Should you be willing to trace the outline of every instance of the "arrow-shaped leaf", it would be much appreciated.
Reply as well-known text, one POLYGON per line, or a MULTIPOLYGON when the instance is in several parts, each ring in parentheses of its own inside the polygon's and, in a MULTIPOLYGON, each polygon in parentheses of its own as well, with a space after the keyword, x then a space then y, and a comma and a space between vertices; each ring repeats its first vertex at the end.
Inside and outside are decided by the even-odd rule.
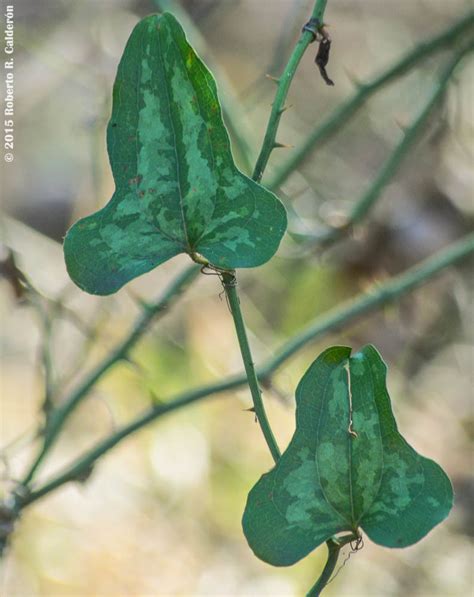
POLYGON ((68 232, 64 246, 66 262, 70 276, 79 287, 93 294, 111 294, 127 282, 182 252, 202 254, 210 263, 223 268, 253 267, 266 262, 276 251, 286 228, 286 213, 280 201, 270 192, 241 173, 234 164, 227 132, 223 123, 214 78, 187 41, 180 25, 171 14, 148 16, 139 23, 130 36, 118 69, 113 95, 113 108, 107 134, 108 150, 116 187, 113 197, 103 209, 77 222, 68 232))
POLYGON ((287 449, 273 470, 263 476, 250 492, 243 519, 243 528, 250 546, 260 559, 277 566, 292 565, 334 534, 344 531, 358 532, 359 527, 376 543, 389 547, 405 547, 418 541, 447 516, 452 506, 453 494, 449 479, 436 463, 419 455, 403 438, 398 431, 386 387, 386 366, 373 346, 367 346, 352 357, 350 348, 334 347, 323 352, 305 374, 297 389, 296 431, 287 449))

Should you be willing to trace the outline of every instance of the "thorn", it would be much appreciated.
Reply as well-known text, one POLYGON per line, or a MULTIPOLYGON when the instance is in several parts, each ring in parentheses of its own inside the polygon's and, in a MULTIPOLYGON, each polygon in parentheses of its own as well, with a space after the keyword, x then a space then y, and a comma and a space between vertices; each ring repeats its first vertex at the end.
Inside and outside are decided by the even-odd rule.
POLYGON ((364 85, 362 81, 357 77, 357 75, 348 68, 344 66, 343 69, 346 75, 350 81, 356 88, 357 89, 361 89, 364 85))
POLYGON ((255 408, 253 407, 249 407, 251 408, 244 409, 244 412, 253 412, 253 413, 255 412, 255 408))
POLYGON ((409 127, 409 126, 406 122, 402 122, 402 120, 398 118, 395 118, 395 121, 396 125, 400 128, 403 133, 407 133, 406 132, 409 127))
POLYGON ((275 148, 283 148, 290 149, 294 148, 294 145, 283 144, 278 142, 275 142, 273 146, 275 148))
POLYGON ((326 23, 324 23, 321 28, 320 31, 321 35, 325 38, 329 40, 331 40, 329 33, 327 30, 327 29, 331 27, 331 25, 326 23))
POLYGON ((92 474, 94 469, 94 465, 92 464, 88 466, 84 469, 84 470, 76 474, 73 480, 82 484, 86 483, 89 479, 92 474))
POLYGON ((280 81, 280 79, 271 75, 267 73, 265 76, 268 79, 274 82, 278 85, 280 81))
POLYGON ((142 365, 138 363, 138 362, 127 355, 122 356, 122 360, 132 367, 134 370, 141 374, 144 372, 142 365))
POLYGON ((149 389, 149 394, 150 400, 153 406, 163 405, 166 402, 156 395, 156 394, 153 390, 149 389))
POLYGON ((129 288, 126 288, 127 293, 134 302, 139 305, 142 309, 147 310, 151 309, 151 305, 144 299, 135 292, 129 288))
POLYGON ((279 113, 282 114, 287 110, 293 107, 293 104, 289 104, 283 107, 279 110, 279 113))

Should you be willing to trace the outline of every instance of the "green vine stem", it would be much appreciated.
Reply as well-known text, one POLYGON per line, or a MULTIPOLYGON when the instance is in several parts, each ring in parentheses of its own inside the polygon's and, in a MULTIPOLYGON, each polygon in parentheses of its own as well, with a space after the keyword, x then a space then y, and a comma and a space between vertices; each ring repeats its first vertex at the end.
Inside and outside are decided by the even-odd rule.
POLYGON ((456 53, 434 85, 428 100, 420 112, 410 125, 404 129, 402 138, 383 165, 378 174, 370 186, 355 203, 342 226, 330 229, 326 232, 312 239, 318 245, 327 245, 341 238, 346 232, 363 219, 381 196, 384 189, 390 181, 397 173, 404 159, 415 144, 420 134, 444 96, 450 81, 457 67, 467 53, 473 50, 474 46, 470 43, 470 46, 456 53))
POLYGON ((239 344, 245 371, 253 401, 254 411, 269 449, 276 464, 280 457, 280 452, 267 417, 262 399, 261 391, 258 380, 249 344, 244 321, 240 306, 240 302, 237 290, 237 280, 234 272, 230 273, 222 273, 222 279, 224 288, 232 315, 239 344))
MULTIPOLYGON (((285 109, 284 106, 289 89, 300 61, 310 43, 315 40, 316 34, 323 25, 323 21, 327 0, 316 0, 313 9, 310 21, 303 29, 299 39, 278 82, 278 89, 273 103, 262 146, 252 177, 256 182, 260 181, 273 149, 278 146, 276 142, 276 136, 281 116, 285 109)), ((224 272, 221 276, 226 295, 232 315, 241 352, 248 384, 251 392, 255 413, 266 442, 275 462, 280 459, 280 451, 268 420, 266 413, 246 331, 237 290, 237 280, 235 272, 224 272)))
MULTIPOLYGON (((370 291, 355 298, 330 312, 322 318, 318 318, 280 348, 273 357, 256 370, 256 374, 261 380, 268 379, 280 366, 312 341, 353 321, 361 316, 385 305, 425 283, 442 270, 454 264, 470 255, 474 255, 474 232, 442 250, 420 264, 395 277, 384 285, 376 286, 370 291)), ((63 472, 58 474, 43 485, 28 492, 21 483, 18 488, 16 499, 18 510, 23 508, 68 482, 83 479, 85 474, 91 471, 96 461, 125 438, 154 421, 174 411, 212 396, 233 390, 244 385, 247 381, 247 376, 243 373, 219 382, 184 392, 168 402, 155 405, 141 415, 96 444, 93 448, 78 458, 63 472)))
POLYGON ((322 123, 318 125, 298 147, 291 152, 291 156, 276 172, 266 185, 270 189, 277 189, 290 175, 309 155, 314 150, 319 148, 343 126, 366 102, 373 94, 386 85, 405 74, 420 62, 432 54, 447 48, 472 31, 474 26, 474 12, 470 11, 465 17, 449 27, 440 34, 427 41, 422 42, 383 72, 366 83, 358 83, 356 92, 348 99, 337 107, 322 123))
MULTIPOLYGON (((314 39, 317 30, 312 31, 305 28, 302 32, 300 37, 281 76, 278 80, 278 88, 273 103, 263 143, 253 174, 253 179, 257 181, 261 180, 270 156, 272 152, 278 145, 275 140, 280 119, 285 109, 285 103, 288 92, 299 63, 309 45, 314 39)), ((319 22, 319 29, 323 24, 324 14, 328 0, 316 0, 312 13, 311 18, 319 22)))
POLYGON ((471 233, 417 265, 382 285, 375 285, 371 290, 344 303, 339 307, 330 311, 322 318, 318 318, 301 332, 287 342, 269 362, 257 371, 260 379, 264 379, 282 365, 285 361, 311 341, 322 334, 335 331, 347 323, 374 309, 394 301, 404 294, 424 283, 443 269, 470 255, 474 254, 474 233, 471 233))
POLYGON ((69 396, 61 405, 50 411, 48 420, 43 435, 43 443, 39 453, 22 482, 22 486, 27 486, 57 438, 64 424, 83 398, 88 394, 95 385, 116 363, 127 358, 130 351, 139 339, 149 327, 151 323, 158 315, 164 312, 172 299, 185 290, 192 280, 197 277, 200 270, 195 264, 183 270, 169 286, 158 300, 146 306, 129 333, 97 366, 69 396))
POLYGON ((314 585, 307 594, 307 597, 319 597, 321 593, 330 581, 332 575, 335 569, 338 559, 340 551, 347 544, 358 539, 357 535, 351 534, 339 538, 335 537, 329 539, 326 543, 328 550, 327 562, 320 576, 314 585))

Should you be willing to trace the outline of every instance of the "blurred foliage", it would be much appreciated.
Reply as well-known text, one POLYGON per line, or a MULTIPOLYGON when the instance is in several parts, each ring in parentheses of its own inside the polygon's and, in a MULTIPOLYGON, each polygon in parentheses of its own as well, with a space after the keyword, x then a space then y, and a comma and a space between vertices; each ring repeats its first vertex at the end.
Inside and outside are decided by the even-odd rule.
MULTIPOLYGON (((87 483, 67 485, 25 511, 2 569, 2 593, 9 596, 162 595, 299 595, 312 584, 325 559, 324 547, 291 569, 275 569, 253 558, 239 525, 247 491, 272 462, 251 413, 247 389, 190 407, 152 425, 118 446, 99 463, 87 483)), ((57 401, 122 336, 139 310, 136 297, 153 298, 188 260, 180 256, 111 299, 92 298, 72 288, 65 271, 59 242, 71 221, 96 209, 112 194, 112 180, 105 149, 105 131, 115 70, 126 39, 137 19, 155 10, 150 0, 16 1, 16 160, 3 171, 4 210, 30 227, 5 218, 1 229, 19 267, 45 296, 53 318, 50 347, 57 401)), ((270 417, 282 447, 293 434, 293 390, 308 364, 328 344, 376 344, 389 363, 391 393, 401 432, 418 451, 438 460, 454 481, 456 500, 453 515, 422 542, 404 551, 381 550, 368 542, 327 589, 327 595, 463 596, 471 592, 472 480, 472 294, 466 264, 451 270, 400 302, 304 349, 276 375, 265 395, 270 417)), ((473 62, 466 60, 457 74, 442 107, 367 221, 349 238, 322 253, 304 253, 288 238, 276 259, 258 270, 241 273, 241 285, 255 359, 260 362, 285 338, 332 305, 420 260, 472 228, 473 62)), ((134 350, 131 362, 113 368, 76 412, 41 475, 42 479, 115 427, 143 410, 151 402, 240 370, 240 358, 229 313, 216 278, 202 276, 134 350)), ((331 75, 337 87, 325 87, 308 51, 296 75, 278 139, 296 146, 310 129, 353 91, 353 82, 380 71, 408 49, 460 17, 472 4, 467 0, 398 2, 330 0, 327 14, 332 38, 331 75)), ((428 92, 448 52, 442 52, 372 98, 350 123, 291 176, 282 188, 307 230, 338 217, 365 188, 428 92)), ((255 161, 275 88, 264 70, 277 75, 311 5, 303 0, 186 0, 183 4, 229 83, 224 89, 241 101, 242 127, 255 161)), ((6 278, 1 280, 2 444, 14 443, 2 453, 4 493, 22 474, 36 451, 32 435, 45 394, 40 364, 45 340, 38 311, 18 296, 6 278)), ((269 176, 291 150, 280 149, 271 156, 269 176)))

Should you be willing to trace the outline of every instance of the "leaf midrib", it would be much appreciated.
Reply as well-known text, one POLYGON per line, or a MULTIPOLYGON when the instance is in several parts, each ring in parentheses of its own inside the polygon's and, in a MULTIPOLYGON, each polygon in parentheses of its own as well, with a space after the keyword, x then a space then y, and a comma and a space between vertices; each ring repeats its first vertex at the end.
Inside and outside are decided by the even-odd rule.
MULTIPOLYGON (((188 252, 192 252, 192 249, 190 245, 188 231, 185 218, 184 209, 184 205, 181 181, 181 173, 177 145, 177 139, 174 120, 172 114, 170 96, 168 86, 168 72, 166 69, 163 57, 161 33, 162 33, 162 27, 157 27, 158 33, 159 54, 160 60, 165 78, 165 84, 164 86, 166 95, 168 112, 174 143, 173 142, 176 162, 176 171, 179 195, 179 203, 183 228, 188 252)), ((170 33, 170 37, 175 44, 175 42, 172 33, 170 33)), ((179 48, 177 53, 180 55, 179 48)))
POLYGON ((353 521, 348 521, 345 515, 340 512, 333 504, 329 499, 324 489, 323 485, 321 481, 321 476, 317 456, 317 452, 319 448, 320 442, 320 430, 323 412, 325 407, 326 407, 327 401, 328 386, 331 381, 331 373, 326 382, 323 392, 323 408, 321 408, 318 418, 318 425, 316 435, 316 450, 314 456, 314 460, 321 490, 322 493, 326 501, 329 505, 334 511, 344 522, 344 523, 350 527, 353 521))

